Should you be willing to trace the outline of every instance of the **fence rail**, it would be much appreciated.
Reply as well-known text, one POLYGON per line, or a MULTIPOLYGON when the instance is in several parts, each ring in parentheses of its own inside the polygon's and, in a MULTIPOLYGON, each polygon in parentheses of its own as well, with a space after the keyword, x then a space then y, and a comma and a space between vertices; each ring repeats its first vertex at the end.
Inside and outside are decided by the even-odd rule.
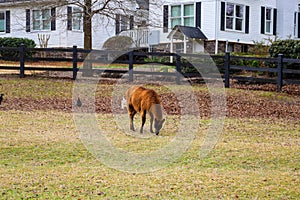
MULTIPOLYGON (((281 91, 283 84, 283 74, 295 74, 300 75, 300 69, 288 69, 284 67, 287 63, 300 63, 300 59, 294 59, 284 58, 281 54, 276 58, 265 58, 249 57, 231 56, 230 53, 226 53, 225 56, 213 55, 183 54, 175 53, 143 52, 137 52, 133 51, 127 52, 116 51, 90 50, 79 49, 75 46, 72 48, 26 48, 23 44, 18 48, 14 48, 0 47, 0 59, 7 59, 2 52, 13 52, 15 56, 12 60, 18 61, 20 65, 14 66, 0 65, 0 69, 9 70, 19 70, 21 78, 25 76, 25 70, 50 71, 67 71, 72 72, 72 79, 76 79, 79 70, 78 63, 83 61, 92 63, 96 62, 111 63, 108 59, 109 55, 126 56, 122 60, 114 61, 117 63, 127 64, 129 69, 115 69, 89 69, 90 72, 95 73, 101 73, 105 72, 110 73, 119 73, 123 74, 128 72, 130 81, 133 81, 133 74, 152 74, 167 76, 175 76, 177 82, 179 85, 181 73, 184 77, 197 76, 201 76, 199 72, 193 73, 182 73, 182 69, 183 63, 182 59, 186 57, 206 59, 223 59, 223 65, 218 67, 224 70, 224 81, 225 87, 230 88, 230 79, 249 80, 254 80, 254 77, 240 77, 232 75, 233 71, 240 70, 254 72, 262 72, 273 73, 277 75, 276 80, 272 79, 265 80, 269 82, 277 82, 277 91, 281 91), (151 63, 151 61, 140 60, 136 59, 138 57, 146 58, 159 57, 166 57, 170 59, 170 62, 160 61, 159 63, 163 65, 173 66, 178 73, 154 72, 148 72, 134 71, 134 65, 151 63), (31 66, 25 65, 29 62, 37 62, 35 61, 62 62, 68 62, 72 63, 72 67, 45 67, 31 66), (241 61, 239 60, 249 61, 253 61, 269 63, 273 64, 274 68, 266 67, 259 67, 236 65, 231 64, 232 61, 241 61), (61 55, 56 57, 46 56, 27 56, 31 53, 32 54, 55 53, 61 55), (88 57, 85 56, 92 52, 96 55, 105 55, 104 58, 92 56, 88 57), (175 62, 171 62, 172 59, 175 62)), ((83 73, 89 71, 86 69, 80 69, 83 73)))

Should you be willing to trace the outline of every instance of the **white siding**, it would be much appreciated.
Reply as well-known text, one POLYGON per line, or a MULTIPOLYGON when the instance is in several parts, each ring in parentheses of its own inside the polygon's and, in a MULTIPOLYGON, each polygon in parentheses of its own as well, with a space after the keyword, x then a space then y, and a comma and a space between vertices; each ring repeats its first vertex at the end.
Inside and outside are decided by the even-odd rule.
POLYGON ((281 39, 286 39, 291 37, 293 40, 294 36, 294 13, 299 11, 298 8, 299 3, 300 5, 300 0, 288 0, 288 4, 286 0, 277 0, 278 12, 278 30, 277 28, 278 35, 280 38, 281 39))

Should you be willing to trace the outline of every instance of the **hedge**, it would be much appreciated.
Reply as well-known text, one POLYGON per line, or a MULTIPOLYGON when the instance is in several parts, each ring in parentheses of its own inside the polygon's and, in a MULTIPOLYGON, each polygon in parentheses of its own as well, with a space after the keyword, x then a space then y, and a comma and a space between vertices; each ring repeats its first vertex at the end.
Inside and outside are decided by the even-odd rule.
POLYGON ((290 39, 286 40, 278 40, 273 42, 269 49, 270 56, 273 57, 278 57, 278 54, 283 54, 285 58, 296 58, 296 59, 300 58, 300 42, 299 40, 295 40, 290 39))
MULTIPOLYGON (((32 48, 36 47, 36 45, 34 41, 30 39, 24 38, 19 38, 7 37, 3 37, 5 38, 0 38, 0 47, 8 47, 17 48, 24 44, 25 47, 32 48)), ((9 60, 18 60, 19 58, 19 53, 18 51, 10 50, 1 50, 0 53, 2 59, 9 60)), ((31 57, 33 53, 34 52, 26 52, 25 56, 27 57, 31 57)))

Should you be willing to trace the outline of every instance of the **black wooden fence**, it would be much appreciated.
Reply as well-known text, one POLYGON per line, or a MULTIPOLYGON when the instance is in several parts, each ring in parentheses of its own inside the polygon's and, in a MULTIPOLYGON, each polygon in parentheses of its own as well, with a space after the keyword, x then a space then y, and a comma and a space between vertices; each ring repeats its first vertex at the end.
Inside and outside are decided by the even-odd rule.
MULTIPOLYGON (((68 71, 72 72, 72 79, 76 79, 79 70, 78 63, 85 61, 86 56, 91 52, 90 50, 78 49, 76 45, 71 48, 27 48, 22 45, 18 48, 14 48, 0 47, 0 54, 0 59, 5 59, 14 60, 19 62, 19 66, 5 66, 1 65, 0 69, 11 70, 19 70, 21 78, 25 76, 25 70, 50 71, 68 71), (34 62, 37 61, 60 62, 68 62, 72 63, 72 67, 51 67, 25 66, 29 62, 34 62), (1 53, 7 51, 16 52, 14 58, 5 58, 1 53), (48 56, 37 56, 38 53, 42 54, 43 51, 48 56), (61 55, 59 56, 51 56, 51 54, 61 55), (28 56, 29 53, 32 56, 28 56)), ((186 54, 167 53, 151 52, 153 53, 143 52, 132 51, 128 52, 116 52, 120 55, 123 54, 122 59, 118 59, 114 62, 125 64, 128 64, 128 69, 120 70, 113 69, 105 70, 105 72, 112 73, 129 73, 129 80, 133 81, 133 74, 154 74, 166 76, 175 76, 178 84, 180 83, 180 76, 181 74, 186 77, 193 76, 202 76, 198 73, 188 73, 182 72, 183 63, 181 58, 190 56, 186 54), (162 64, 175 67, 178 73, 154 72, 143 72, 134 70, 134 65, 150 63, 140 58, 147 58, 149 57, 166 57, 168 58, 173 57, 174 62, 168 62, 158 61, 162 64)), ((300 69, 287 69, 283 67, 287 63, 300 63, 300 59, 288 59, 283 57, 283 55, 279 55, 278 58, 266 58, 231 56, 230 53, 226 53, 225 56, 221 56, 211 55, 212 59, 223 59, 223 65, 218 67, 224 72, 224 83, 226 88, 230 88, 230 79, 237 79, 242 77, 236 77, 233 72, 236 70, 241 70, 255 72, 267 72, 276 74, 277 91, 281 91, 283 84, 283 74, 296 74, 300 75, 300 69), (230 62, 234 60, 253 60, 263 62, 274 63, 276 67, 271 68, 269 67, 259 67, 232 65, 230 62)), ((111 53, 115 53, 112 51, 93 51, 95 54, 104 55, 105 58, 88 58, 90 62, 99 62, 99 60, 104 63, 108 63, 107 57, 111 53)), ((100 73, 104 72, 104 69, 87 69, 93 71, 91 73, 100 73)), ((194 57, 208 56, 206 55, 191 55, 194 57)), ((85 73, 86 69, 79 69, 85 73)), ((274 77, 272 80, 264 80, 266 81, 274 81, 274 77)), ((251 80, 251 76, 246 78, 251 80)))

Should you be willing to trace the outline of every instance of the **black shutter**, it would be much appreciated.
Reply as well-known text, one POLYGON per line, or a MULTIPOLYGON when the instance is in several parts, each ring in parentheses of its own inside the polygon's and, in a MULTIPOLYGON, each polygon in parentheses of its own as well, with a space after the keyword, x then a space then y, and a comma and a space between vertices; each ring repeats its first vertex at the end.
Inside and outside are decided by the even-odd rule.
POLYGON ((225 29, 225 2, 221 2, 221 24, 220 28, 223 32, 225 29))
POLYGON ((300 38, 300 24, 299 26, 300 20, 300 13, 297 13, 297 20, 298 18, 297 23, 297 30, 298 34, 297 32, 297 38, 300 38))
POLYGON ((6 11, 6 33, 10 33, 10 11, 6 11))
POLYGON ((273 35, 276 35, 277 29, 277 9, 274 9, 273 12, 273 35))
POLYGON ((131 31, 134 27, 134 16, 130 16, 129 27, 129 28, 131 31))
POLYGON ((30 32, 30 10, 28 9, 26 9, 26 32, 30 32))
POLYGON ((265 7, 261 7, 261 34, 264 34, 265 32, 265 7))
POLYGON ((116 35, 120 33, 120 15, 118 14, 116 15, 115 24, 115 33, 116 35))
POLYGON ((52 8, 51 11, 51 28, 52 32, 54 30, 56 30, 56 8, 52 8))
POLYGON ((202 28, 201 27, 201 2, 197 2, 196 5, 196 27, 202 28))
POLYGON ((168 16, 169 14, 168 9, 168 5, 164 5, 163 8, 163 32, 166 33, 168 32, 168 23, 169 25, 168 20, 168 16))
POLYGON ((246 19, 245 22, 245 33, 248 34, 249 32, 249 23, 250 11, 250 7, 248 6, 246 6, 246 11, 245 15, 246 19))
POLYGON ((72 30, 72 7, 67 7, 67 30, 72 30))

